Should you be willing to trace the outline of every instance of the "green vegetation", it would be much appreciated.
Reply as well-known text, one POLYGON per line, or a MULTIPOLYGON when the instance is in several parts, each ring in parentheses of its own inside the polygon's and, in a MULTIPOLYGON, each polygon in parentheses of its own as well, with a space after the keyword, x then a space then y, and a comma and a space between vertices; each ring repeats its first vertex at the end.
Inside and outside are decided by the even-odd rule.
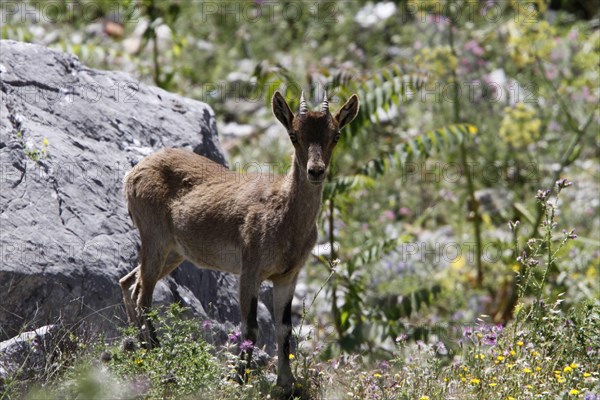
MULTIPOLYGON (((163 2, 145 0, 60 2, 65 7, 47 7, 48 2, 33 2, 44 16, 35 25, 12 15, 2 27, 2 38, 45 43, 75 54, 92 67, 132 71, 139 79, 211 104, 223 131, 229 122, 252 125, 255 135, 223 138, 232 166, 253 162, 288 162, 291 146, 284 132, 273 135, 269 98, 279 88, 295 108, 301 88, 315 108, 326 88, 333 111, 352 93, 359 93, 362 110, 338 144, 324 193, 319 250, 302 277, 308 288, 302 332, 293 364, 305 397, 333 399, 544 398, 594 398, 600 395, 600 323, 599 112, 600 86, 598 10, 583 1, 527 1, 405 0, 364 4, 360 2, 163 2)), ((159 322, 164 347, 148 352, 118 348, 121 338, 95 342, 79 352, 81 360, 64 364, 63 373, 29 379, 58 397, 261 398, 278 395, 272 384, 273 362, 256 368, 248 385, 236 385, 232 372, 238 359, 235 345, 213 349, 196 334, 206 331, 199 321, 184 320, 175 307, 159 322)), ((25 396, 29 388, 14 384, 11 390, 25 396)))
POLYGON ((17 134, 17 138, 24 151, 26 157, 33 161, 37 163, 38 162, 46 158, 48 154, 48 150, 49 142, 47 138, 43 138, 41 149, 37 149, 32 146, 30 147, 24 140, 22 132, 18 130, 17 134))

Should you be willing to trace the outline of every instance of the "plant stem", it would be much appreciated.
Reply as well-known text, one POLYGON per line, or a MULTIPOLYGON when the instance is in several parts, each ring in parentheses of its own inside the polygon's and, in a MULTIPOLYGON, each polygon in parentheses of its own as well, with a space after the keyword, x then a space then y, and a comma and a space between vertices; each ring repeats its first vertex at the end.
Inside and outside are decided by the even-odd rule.
POLYGON ((150 20, 150 24, 149 28, 151 31, 152 48, 153 70, 153 80, 157 86, 162 87, 160 79, 160 74, 161 74, 159 61, 158 56, 159 51, 158 46, 157 36, 156 27, 157 29, 156 23, 158 18, 157 11, 155 5, 155 1, 151 0, 148 6, 148 15, 150 20))
MULTIPOLYGON (((593 119, 596 110, 593 110, 587 120, 580 126, 579 126, 561 97, 556 87, 549 80, 546 76, 546 71, 541 61, 537 61, 541 71, 541 76, 543 76, 546 82, 551 89, 553 95, 559 104, 561 109, 566 116, 567 117, 568 125, 575 134, 575 136, 563 154, 558 168, 553 175, 551 182, 552 185, 550 189, 552 194, 555 188, 554 184, 560 177, 563 171, 570 163, 570 159, 577 146, 585 134, 593 119)), ((538 228, 544 215, 543 209, 539 206, 532 232, 529 239, 537 237, 538 233, 538 228)))
MULTIPOLYGON (((541 71, 541 75, 551 90, 553 96, 556 100, 567 119, 568 125, 575 134, 575 136, 569 144, 560 160, 559 167, 554 173, 551 180, 550 195, 555 191, 555 183, 560 177, 565 168, 572 162, 571 157, 576 148, 585 134, 593 119, 596 109, 592 111, 587 119, 583 124, 579 126, 552 82, 546 76, 546 71, 541 60, 538 60, 538 65, 541 71)), ((505 322, 509 319, 513 312, 518 300, 519 296, 517 289, 517 280, 513 278, 510 297, 502 313, 501 317, 505 322)), ((532 231, 527 241, 534 239, 539 235, 538 229, 546 212, 546 208, 540 205, 537 209, 537 214, 532 227, 532 231)), ((518 255, 514 253, 514 258, 518 255)))
MULTIPOLYGON (((335 249, 334 223, 335 197, 332 197, 329 201, 329 213, 328 217, 329 233, 330 259, 330 265, 333 269, 334 261, 338 258, 335 249)), ((341 325, 340 314, 337 302, 337 280, 335 277, 332 281, 332 313, 339 342, 344 338, 343 330, 341 325)))
MULTIPOLYGON (((460 146, 461 160, 463 171, 466 171, 467 186, 470 206, 469 211, 472 215, 472 220, 475 236, 476 263, 477 273, 477 286, 481 286, 483 282, 482 249, 481 228, 481 220, 479 212, 479 205, 475 195, 475 189, 473 179, 469 168, 468 153, 464 139, 460 146)), ((452 75, 455 86, 453 106, 454 118, 454 123, 461 123, 460 112, 460 101, 458 87, 458 80, 456 70, 452 69, 452 75)), ((449 42, 452 54, 458 59, 454 44, 453 26, 451 22, 449 25, 449 42)))

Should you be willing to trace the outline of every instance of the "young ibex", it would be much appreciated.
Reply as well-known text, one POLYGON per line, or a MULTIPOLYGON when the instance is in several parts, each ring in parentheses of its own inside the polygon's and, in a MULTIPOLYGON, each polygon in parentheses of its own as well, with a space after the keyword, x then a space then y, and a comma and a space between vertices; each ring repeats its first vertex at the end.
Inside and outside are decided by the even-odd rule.
POLYGON ((141 240, 140 264, 120 280, 129 321, 141 327, 141 334, 149 347, 157 343, 156 335, 146 315, 152 303, 153 290, 158 281, 173 271, 185 258, 199 267, 240 274, 240 302, 243 339, 257 343, 257 296, 262 280, 273 281, 274 320, 276 327, 278 366, 277 384, 288 388, 295 382, 289 363, 289 343, 291 331, 291 304, 299 271, 307 259, 317 240, 316 220, 320 209, 323 183, 333 150, 340 137, 340 130, 356 117, 359 106, 358 96, 353 95, 334 116, 330 114, 326 94, 320 111, 309 111, 302 94, 298 114, 294 115, 282 95, 277 91, 272 98, 272 112, 286 129, 295 150, 291 169, 285 177, 262 173, 254 177, 240 177, 226 168, 200 155, 182 149, 164 149, 142 160, 124 177, 124 191, 130 216, 139 231, 141 240))

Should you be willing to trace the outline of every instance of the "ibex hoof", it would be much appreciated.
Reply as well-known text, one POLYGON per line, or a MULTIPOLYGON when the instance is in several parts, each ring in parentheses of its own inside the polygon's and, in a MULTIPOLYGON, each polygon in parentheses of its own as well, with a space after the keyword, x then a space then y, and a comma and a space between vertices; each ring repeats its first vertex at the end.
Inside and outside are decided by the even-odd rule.
POLYGON ((286 400, 291 399, 306 399, 311 398, 306 395, 304 388, 298 383, 294 382, 286 385, 278 384, 274 388, 271 393, 272 397, 276 399, 286 400))
POLYGON ((140 329, 139 336, 139 340, 142 347, 149 350, 156 347, 160 347, 160 343, 156 333, 152 327, 148 328, 145 324, 140 329))
POLYGON ((239 360, 237 365, 236 372, 234 377, 234 381, 241 385, 248 384, 251 373, 252 368, 251 367, 251 363, 249 363, 245 360, 239 360))

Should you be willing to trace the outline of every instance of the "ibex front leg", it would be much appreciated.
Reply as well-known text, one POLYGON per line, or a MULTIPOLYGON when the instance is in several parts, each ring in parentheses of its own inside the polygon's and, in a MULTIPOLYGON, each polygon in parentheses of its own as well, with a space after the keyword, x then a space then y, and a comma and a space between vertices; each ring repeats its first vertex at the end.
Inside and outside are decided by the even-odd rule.
POLYGON ((260 285, 260 281, 259 274, 255 271, 248 268, 244 270, 240 276, 240 305, 241 317, 242 349, 241 359, 246 362, 240 362, 238 370, 239 377, 245 382, 247 378, 245 369, 249 369, 252 357, 253 348, 256 344, 258 335, 257 310, 258 302, 258 292, 260 285))
POLYGON ((274 317, 275 321, 277 346, 278 364, 277 385, 282 387, 287 390, 291 390, 295 380, 290 367, 290 343, 292 327, 291 311, 292 301, 296 284, 296 276, 290 280, 284 281, 275 281, 273 287, 274 317))

